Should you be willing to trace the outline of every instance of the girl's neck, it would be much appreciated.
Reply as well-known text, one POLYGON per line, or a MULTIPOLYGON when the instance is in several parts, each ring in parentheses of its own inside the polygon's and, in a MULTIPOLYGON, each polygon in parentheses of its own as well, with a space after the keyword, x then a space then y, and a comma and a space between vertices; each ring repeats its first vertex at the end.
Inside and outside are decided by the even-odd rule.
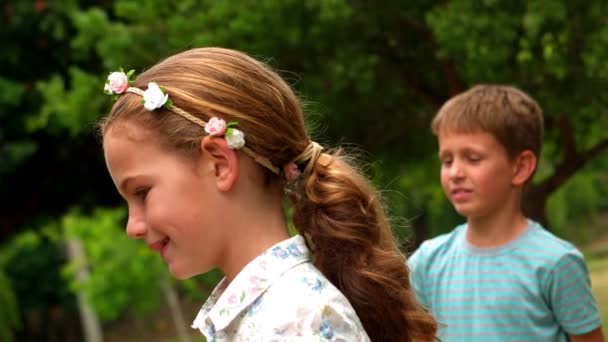
POLYGON ((220 267, 229 281, 233 280, 245 266, 254 259, 272 246, 281 241, 288 239, 289 235, 286 221, 280 201, 273 204, 272 203, 260 201, 264 205, 258 205, 247 208, 242 207, 238 208, 238 217, 228 218, 232 226, 230 229, 233 233, 231 235, 229 247, 222 259, 220 267))

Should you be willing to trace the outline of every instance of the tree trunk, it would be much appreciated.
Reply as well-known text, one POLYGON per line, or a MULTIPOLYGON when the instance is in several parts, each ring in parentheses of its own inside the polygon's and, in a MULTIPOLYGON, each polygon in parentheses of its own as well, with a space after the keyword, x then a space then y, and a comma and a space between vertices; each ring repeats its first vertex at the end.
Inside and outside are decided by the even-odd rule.
MULTIPOLYGON (((103 342, 103 337, 98 317, 95 311, 93 310, 84 293, 78 291, 77 295, 78 305, 85 338, 85 342, 103 342)), ((78 238, 70 238, 67 242, 67 250, 70 262, 79 266, 76 275, 76 279, 81 282, 85 282, 89 277, 89 273, 87 268, 86 257, 80 241, 78 238)))
POLYGON ((550 177, 537 184, 530 184, 524 193, 523 203, 522 203, 524 214, 540 223, 546 228, 550 230, 548 219, 546 213, 546 207, 547 201, 550 195, 569 180, 573 176, 584 167, 587 163, 606 151, 608 148, 608 139, 602 140, 587 150, 578 150, 574 135, 574 128, 568 117, 562 116, 555 121, 547 121, 545 125, 550 126, 555 125, 559 128, 562 139, 564 155, 563 160, 556 166, 555 171, 550 177))
POLYGON ((549 230, 551 230, 546 213, 546 205, 551 192, 548 192, 546 187, 535 186, 531 186, 524 192, 523 203, 523 211, 526 216, 540 223, 544 227, 549 230))
POLYGON ((170 282, 170 280, 165 277, 162 284, 163 290, 169 306, 172 318, 174 322, 178 336, 180 342, 190 342, 190 338, 186 330, 186 322, 183 316, 177 292, 170 282))

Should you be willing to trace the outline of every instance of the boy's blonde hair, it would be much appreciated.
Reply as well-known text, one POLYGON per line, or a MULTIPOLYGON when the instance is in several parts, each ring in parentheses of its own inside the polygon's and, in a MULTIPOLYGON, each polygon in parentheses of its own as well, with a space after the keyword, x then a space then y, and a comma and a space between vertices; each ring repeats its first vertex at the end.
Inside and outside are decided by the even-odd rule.
POLYGON ((443 132, 463 132, 467 133, 480 132, 486 132, 492 134, 506 150, 508 155, 512 157, 523 151, 528 150, 532 151, 538 159, 540 155, 544 131, 544 122, 542 110, 536 101, 524 92, 512 86, 498 85, 476 85, 470 89, 448 100, 439 110, 432 122, 432 131, 437 136, 443 132))

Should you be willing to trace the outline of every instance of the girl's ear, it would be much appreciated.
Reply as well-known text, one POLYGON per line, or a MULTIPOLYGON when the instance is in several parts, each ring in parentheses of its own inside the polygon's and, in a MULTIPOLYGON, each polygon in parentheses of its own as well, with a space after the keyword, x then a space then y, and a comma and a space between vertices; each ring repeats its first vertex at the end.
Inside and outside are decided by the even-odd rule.
POLYGON ((232 189, 239 175, 239 160, 237 154, 237 152, 229 147, 225 139, 218 137, 205 136, 201 141, 202 152, 208 156, 210 165, 215 176, 216 185, 220 191, 228 191, 232 189))
POLYGON ((521 186, 528 182, 533 174, 537 164, 537 159, 534 153, 529 150, 525 150, 518 155, 514 160, 513 170, 512 185, 521 186))

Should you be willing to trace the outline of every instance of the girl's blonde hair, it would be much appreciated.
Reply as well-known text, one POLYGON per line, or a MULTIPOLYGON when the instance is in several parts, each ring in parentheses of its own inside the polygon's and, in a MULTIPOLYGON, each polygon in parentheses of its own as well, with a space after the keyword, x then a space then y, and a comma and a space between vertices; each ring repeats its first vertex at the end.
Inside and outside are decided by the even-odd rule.
MULTIPOLYGON (((371 339, 375 341, 434 341, 437 328, 436 322, 428 312, 419 306, 411 289, 405 259, 397 246, 380 195, 350 161, 339 151, 326 151, 303 166, 309 171, 297 182, 291 193, 294 209, 293 221, 300 234, 305 237, 313 255, 314 264, 348 299, 356 311, 371 339)), ((220 48, 200 48, 187 51, 168 58, 152 67, 137 78, 133 86, 144 89, 149 82, 155 82, 164 87, 176 106, 205 121, 214 116, 230 121, 239 121, 239 127, 246 135, 247 147, 280 167, 296 159, 311 143, 306 129, 301 106, 296 95, 281 77, 264 64, 241 52, 220 48)), ((205 134, 202 128, 164 108, 151 112, 144 109, 139 95, 125 94, 119 98, 108 117, 100 123, 102 135, 114 123, 125 120, 133 120, 157 133, 162 145, 189 156, 198 151, 201 137, 205 134)), ((282 177, 266 170, 267 182, 285 182, 282 177)))

